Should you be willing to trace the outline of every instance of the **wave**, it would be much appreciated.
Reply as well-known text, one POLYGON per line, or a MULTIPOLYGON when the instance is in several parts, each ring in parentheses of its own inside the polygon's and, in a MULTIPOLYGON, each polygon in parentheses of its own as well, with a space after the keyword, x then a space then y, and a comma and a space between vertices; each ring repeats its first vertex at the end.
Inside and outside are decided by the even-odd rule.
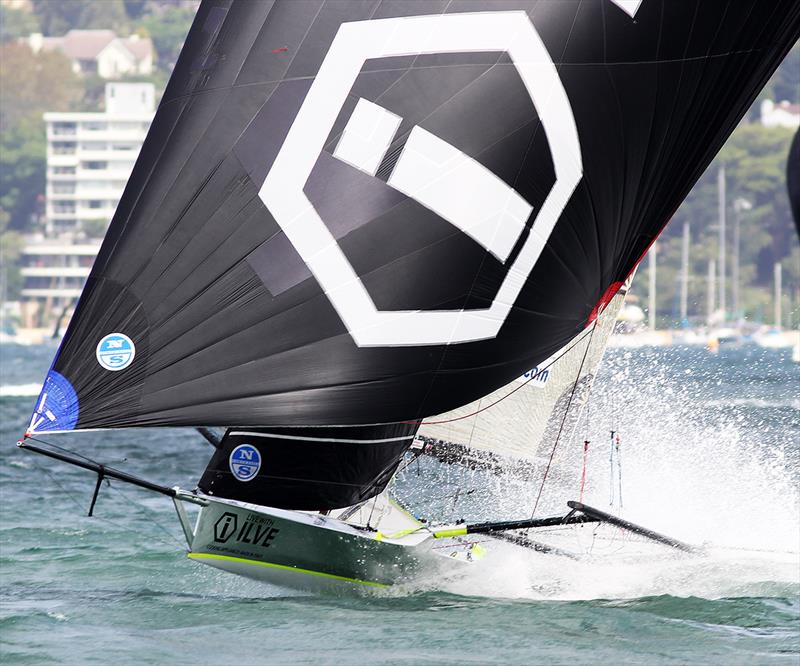
POLYGON ((800 399, 772 400, 767 400, 759 398, 730 398, 728 399, 717 399, 704 402, 704 406, 713 407, 744 407, 767 408, 788 408, 800 410, 800 399))
POLYGON ((0 398, 5 397, 35 397, 39 395, 42 385, 38 383, 28 383, 26 384, 0 385, 0 398))

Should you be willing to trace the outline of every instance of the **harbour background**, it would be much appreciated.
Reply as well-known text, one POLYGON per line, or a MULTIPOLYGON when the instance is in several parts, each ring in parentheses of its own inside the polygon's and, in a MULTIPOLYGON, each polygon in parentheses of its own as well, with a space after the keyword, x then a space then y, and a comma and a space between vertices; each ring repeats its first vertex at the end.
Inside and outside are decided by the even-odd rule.
MULTIPOLYGON (((17 450, 13 444, 23 432, 55 346, 1 345, 0 412, 0 662, 12 664, 159 664, 176 661, 203 664, 531 664, 797 664, 800 653, 800 372, 788 349, 765 349, 747 343, 711 354, 703 347, 609 349, 590 401, 590 418, 579 434, 593 439, 586 503, 608 506, 607 430, 612 426, 622 435, 626 516, 687 541, 706 542, 712 554, 704 558, 622 558, 586 565, 534 553, 499 561, 488 559, 449 579, 424 579, 376 596, 311 596, 238 578, 187 560, 170 501, 115 483, 101 490, 95 518, 85 517, 95 481, 91 474, 17 450)), ((164 484, 192 488, 212 450, 189 429, 143 429, 51 436, 47 440, 164 484)), ((439 492, 409 468, 397 488, 439 492)), ((564 500, 576 498, 578 488, 566 487, 564 500)))

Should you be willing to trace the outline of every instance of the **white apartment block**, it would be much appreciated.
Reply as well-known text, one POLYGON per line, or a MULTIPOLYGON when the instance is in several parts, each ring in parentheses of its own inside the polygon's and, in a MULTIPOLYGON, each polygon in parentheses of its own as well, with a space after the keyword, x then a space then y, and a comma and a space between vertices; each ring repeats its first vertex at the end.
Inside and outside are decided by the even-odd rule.
POLYGON ((47 151, 45 233, 28 237, 23 252, 21 273, 24 279, 22 294, 22 314, 25 327, 48 326, 76 301, 88 276, 102 238, 120 199, 154 115, 154 85, 147 83, 107 83, 105 91, 105 113, 46 113, 47 151))
POLYGON ((147 132, 154 113, 154 85, 146 83, 107 83, 105 93, 107 110, 102 113, 48 113, 44 115, 47 128, 47 165, 46 218, 48 234, 86 230, 91 235, 98 236, 97 229, 101 222, 108 223, 113 215, 147 132))
POLYGON ((24 279, 22 294, 22 323, 25 328, 36 328, 50 325, 65 309, 70 310, 79 297, 101 243, 100 239, 79 241, 68 236, 60 238, 45 238, 40 236, 29 238, 22 252, 20 271, 24 279))

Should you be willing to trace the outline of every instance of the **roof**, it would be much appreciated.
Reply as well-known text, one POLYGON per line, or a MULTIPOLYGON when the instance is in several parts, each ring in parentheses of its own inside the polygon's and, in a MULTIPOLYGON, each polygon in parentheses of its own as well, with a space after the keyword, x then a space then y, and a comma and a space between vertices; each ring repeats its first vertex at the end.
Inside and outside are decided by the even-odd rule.
POLYGON ((96 59, 102 51, 117 39, 136 59, 140 60, 152 55, 153 49, 152 41, 148 38, 133 36, 125 38, 119 38, 113 30, 78 30, 72 29, 62 37, 44 37, 42 41, 42 49, 47 51, 60 50, 69 58, 73 60, 83 60, 96 59))
POLYGON ((136 35, 131 36, 120 40, 129 51, 134 55, 137 60, 141 60, 152 56, 153 52, 153 44, 149 37, 143 38, 136 35))

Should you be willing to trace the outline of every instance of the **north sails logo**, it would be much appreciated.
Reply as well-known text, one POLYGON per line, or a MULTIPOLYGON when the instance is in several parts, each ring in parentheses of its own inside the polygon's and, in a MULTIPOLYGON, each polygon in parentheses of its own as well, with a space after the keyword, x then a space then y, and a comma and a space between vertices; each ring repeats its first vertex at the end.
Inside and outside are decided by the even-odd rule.
MULTIPOLYGON (((556 223, 583 174, 581 149, 571 106, 550 55, 525 11, 491 11, 472 13, 406 17, 342 23, 259 193, 260 197, 322 287, 358 346, 397 346, 455 344, 496 337, 540 255, 556 223), (413 127, 387 183, 463 231, 505 264, 533 215, 532 229, 513 260, 506 264, 507 273, 489 308, 473 310, 379 311, 369 293, 302 189, 366 60, 410 55, 465 52, 505 52, 513 63, 538 114, 549 143, 556 180, 538 212, 521 195, 467 154, 419 126, 413 127), (472 193, 467 206, 463 202, 463 191, 472 193)), ((377 104, 362 98, 358 101, 334 151, 334 157, 374 177, 403 119, 377 104)))

